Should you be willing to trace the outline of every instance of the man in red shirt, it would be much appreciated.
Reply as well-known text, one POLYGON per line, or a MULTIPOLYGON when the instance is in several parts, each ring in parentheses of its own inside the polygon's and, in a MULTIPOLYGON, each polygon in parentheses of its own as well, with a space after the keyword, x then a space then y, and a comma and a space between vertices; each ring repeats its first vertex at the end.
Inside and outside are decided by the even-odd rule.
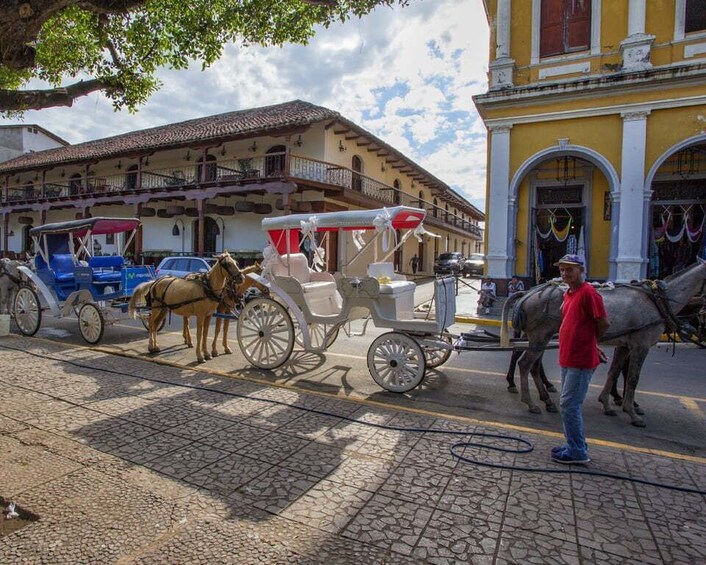
POLYGON ((584 263, 581 256, 569 254, 561 258, 555 265, 559 267, 561 278, 569 287, 563 298, 562 309, 562 321, 559 332, 559 362, 561 369, 561 389, 560 406, 566 444, 552 449, 552 461, 565 464, 584 464, 590 461, 585 438, 582 411, 582 405, 588 390, 589 384, 596 367, 607 358, 598 348, 598 341, 608 328, 609 324, 602 298, 590 284, 584 282, 584 263))

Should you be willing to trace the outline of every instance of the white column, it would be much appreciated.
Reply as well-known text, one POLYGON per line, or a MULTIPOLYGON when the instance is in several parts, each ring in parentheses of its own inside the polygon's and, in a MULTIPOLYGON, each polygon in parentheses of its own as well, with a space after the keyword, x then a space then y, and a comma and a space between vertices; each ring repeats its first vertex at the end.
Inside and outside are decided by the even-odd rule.
POLYGON ((510 164, 510 131, 512 126, 490 126, 490 156, 488 214, 486 225, 488 275, 494 278, 507 278, 508 266, 507 241, 510 233, 508 212, 509 198, 510 164))
POLYGON ((651 68, 650 56, 651 46, 656 36, 645 34, 646 4, 646 0, 629 0, 628 27, 628 37, 620 43, 620 47, 623 58, 623 69, 630 71, 637 71, 651 68))
POLYGON ((510 36, 511 14, 511 0, 498 0, 496 22, 496 58, 498 59, 510 56, 510 36))
POLYGON ((646 136, 648 111, 642 112, 627 112, 622 114, 623 120, 620 198, 618 232, 618 254, 616 258, 616 281, 621 282, 628 282, 633 279, 640 279, 643 260, 643 201, 644 197, 646 136))
POLYGON ((629 0, 628 27, 628 35, 630 36, 638 34, 643 34, 645 31, 646 0, 629 0))
POLYGON ((490 90, 513 87, 513 80, 514 61, 510 56, 510 52, 511 0, 498 0, 495 22, 496 54, 495 60, 489 64, 490 80, 490 90))

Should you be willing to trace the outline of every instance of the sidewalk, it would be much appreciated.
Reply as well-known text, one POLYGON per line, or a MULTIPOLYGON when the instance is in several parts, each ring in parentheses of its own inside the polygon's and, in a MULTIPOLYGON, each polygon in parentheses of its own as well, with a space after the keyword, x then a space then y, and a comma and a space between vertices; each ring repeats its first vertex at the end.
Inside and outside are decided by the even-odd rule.
MULTIPOLYGON (((376 423, 409 428, 511 433, 506 430, 484 428, 467 419, 434 419, 420 413, 380 408, 370 403, 312 394, 82 349, 73 349, 39 339, 10 336, 0 340, 0 496, 39 516, 39 520, 9 535, 0 536, 0 563, 324 563, 328 564, 419 563, 694 563, 706 560, 706 517, 704 497, 606 478, 543 474, 485 468, 457 461, 449 452, 450 444, 470 437, 424 432, 382 430, 365 424, 376 423)), ((685 458, 680 460, 596 446, 592 450, 593 468, 691 487, 706 486, 706 466, 685 458)), ((558 441, 550 436, 521 434, 535 444, 535 452, 518 456, 488 451, 466 451, 468 456, 491 462, 538 467, 549 466, 547 452, 558 441)))

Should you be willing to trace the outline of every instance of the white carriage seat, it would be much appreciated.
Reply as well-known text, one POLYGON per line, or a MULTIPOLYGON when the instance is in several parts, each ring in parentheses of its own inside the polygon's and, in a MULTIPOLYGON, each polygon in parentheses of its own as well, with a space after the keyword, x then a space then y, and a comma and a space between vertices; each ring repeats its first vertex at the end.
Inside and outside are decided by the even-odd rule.
POLYGON ((300 253, 285 255, 281 255, 280 261, 275 264, 272 269, 272 273, 276 276, 285 277, 290 276, 296 279, 300 283, 305 294, 311 293, 322 294, 332 294, 336 293, 336 284, 334 278, 330 273, 324 272, 318 272, 309 268, 307 258, 304 254, 300 253), (289 264, 289 273, 287 266, 289 264))
POLYGON ((368 266, 368 276, 378 279, 382 277, 386 277, 390 279, 390 283, 379 283, 379 290, 380 294, 397 294, 412 291, 416 288, 416 284, 412 281, 407 281, 404 275, 394 273, 394 265, 390 262, 378 262, 372 263, 368 266))

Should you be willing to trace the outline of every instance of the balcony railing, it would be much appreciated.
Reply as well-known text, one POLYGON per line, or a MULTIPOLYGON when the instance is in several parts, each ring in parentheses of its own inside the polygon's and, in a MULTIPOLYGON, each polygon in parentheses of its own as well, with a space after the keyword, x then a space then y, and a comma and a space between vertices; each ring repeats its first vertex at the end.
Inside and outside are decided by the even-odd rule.
POLYGON ((478 237, 482 237, 482 230, 470 221, 434 205, 351 169, 319 160, 290 155, 288 171, 286 156, 284 152, 243 158, 214 160, 158 169, 145 167, 140 170, 130 170, 110 175, 75 175, 68 179, 61 178, 59 182, 38 183, 8 188, 6 203, 11 204, 30 201, 105 196, 144 191, 165 191, 180 190, 208 185, 229 185, 287 177, 299 181, 309 181, 358 193, 384 206, 405 205, 426 209, 431 224, 454 226, 478 237))

